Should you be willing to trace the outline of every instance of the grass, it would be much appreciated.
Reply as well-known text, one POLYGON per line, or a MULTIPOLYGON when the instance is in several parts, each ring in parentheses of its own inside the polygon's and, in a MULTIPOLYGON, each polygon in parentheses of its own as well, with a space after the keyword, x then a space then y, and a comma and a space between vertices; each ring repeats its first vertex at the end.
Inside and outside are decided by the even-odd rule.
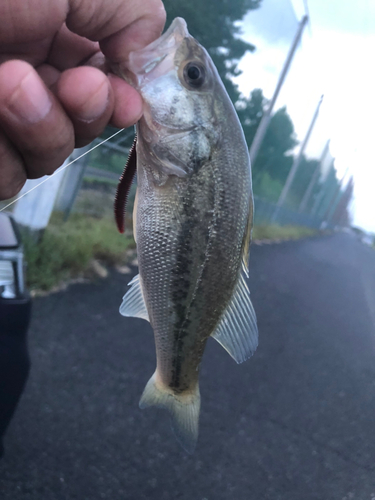
POLYGON ((118 231, 112 218, 106 217, 101 219, 81 214, 74 214, 64 223, 61 215, 54 214, 39 243, 27 233, 23 238, 27 268, 27 281, 29 289, 49 290, 60 283, 83 274, 88 270, 93 259, 98 259, 102 262, 109 265, 124 263, 126 259, 126 250, 135 247, 134 240, 130 234, 121 235, 118 231))
POLYGON ((253 232, 253 239, 264 240, 262 239, 271 240, 279 239, 283 240, 298 239, 305 237, 316 235, 318 231, 307 227, 290 225, 283 226, 275 225, 260 225, 254 227, 253 232))

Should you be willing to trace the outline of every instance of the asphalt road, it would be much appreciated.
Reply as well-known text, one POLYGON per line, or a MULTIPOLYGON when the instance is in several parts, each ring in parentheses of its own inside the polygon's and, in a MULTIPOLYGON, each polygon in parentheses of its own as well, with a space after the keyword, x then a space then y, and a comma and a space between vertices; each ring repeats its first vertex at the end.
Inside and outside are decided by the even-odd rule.
POLYGON ((155 360, 153 340, 149 325, 141 320, 121 318, 117 311, 129 277, 113 272, 108 280, 72 286, 66 291, 35 300, 30 342, 33 367, 26 391, 5 440, 6 456, 0 464, 0 500, 94 500, 99 499, 218 500, 225 499, 248 500, 375 500, 375 252, 349 235, 338 234, 306 240, 252 248, 250 283, 260 331, 260 344, 254 358, 238 366, 217 343, 210 341, 202 364, 200 437, 196 453, 192 457, 180 449, 171 432, 167 415, 161 410, 138 410, 138 401, 145 384, 153 372, 155 360))

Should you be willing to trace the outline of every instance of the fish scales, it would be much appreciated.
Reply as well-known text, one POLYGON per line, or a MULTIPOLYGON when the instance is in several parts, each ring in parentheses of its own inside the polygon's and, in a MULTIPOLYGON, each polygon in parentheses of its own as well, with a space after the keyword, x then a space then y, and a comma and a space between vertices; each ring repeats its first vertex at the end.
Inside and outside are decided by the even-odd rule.
POLYGON ((238 237, 246 228, 249 201, 246 190, 225 190, 228 180, 220 176, 219 159, 215 159, 187 180, 173 179, 167 193, 165 185, 155 192, 153 197, 143 194, 143 174, 138 174, 137 246, 144 249, 139 255, 139 266, 146 301, 151 321, 155 334, 157 357, 157 368, 163 383, 178 390, 184 390, 197 382, 197 369, 205 342, 212 332, 232 294, 234 286, 237 281, 242 250, 242 242, 238 237), (231 206, 231 217, 227 217, 227 210, 231 206), (207 192, 212 196, 201 199, 207 192))
POLYGON ((130 59, 129 68, 137 77, 135 85, 143 97, 145 112, 137 126, 137 201, 135 227, 139 267, 139 279, 125 297, 120 310, 123 314, 148 318, 154 330, 156 353, 156 370, 146 387, 140 406, 157 406, 169 409, 177 438, 189 452, 194 448, 197 437, 200 399, 198 386, 199 368, 207 339, 213 335, 238 362, 247 358, 255 349, 257 341, 256 322, 247 287, 241 276, 246 269, 242 267, 252 224, 252 199, 250 162, 246 143, 234 108, 207 53, 187 32, 184 21, 177 18, 162 38, 130 59), (186 64, 195 65, 192 74, 196 76, 196 67, 202 67, 207 81, 202 91, 181 82, 186 76, 186 64), (134 310, 134 293, 143 297, 142 312, 134 310))

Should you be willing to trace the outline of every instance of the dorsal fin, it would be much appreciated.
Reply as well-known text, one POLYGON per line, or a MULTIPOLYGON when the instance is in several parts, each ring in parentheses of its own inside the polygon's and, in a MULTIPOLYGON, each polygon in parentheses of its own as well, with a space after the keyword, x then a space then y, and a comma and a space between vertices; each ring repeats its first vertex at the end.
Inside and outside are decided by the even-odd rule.
POLYGON ((124 233, 125 227, 125 214, 127 199, 129 192, 136 170, 136 142, 137 138, 135 136, 134 141, 129 153, 128 159, 124 168, 124 170, 120 178, 115 198, 114 206, 114 210, 115 218, 118 229, 120 233, 124 233))

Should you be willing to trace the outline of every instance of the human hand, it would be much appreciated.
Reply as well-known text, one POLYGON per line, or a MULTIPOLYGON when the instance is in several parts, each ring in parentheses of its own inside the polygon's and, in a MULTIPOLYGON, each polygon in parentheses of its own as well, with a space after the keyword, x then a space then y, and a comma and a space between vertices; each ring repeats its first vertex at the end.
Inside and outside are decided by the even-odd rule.
POLYGON ((51 173, 62 164, 75 147, 80 147, 90 142, 99 135, 108 123, 120 128, 129 126, 137 121, 142 113, 142 101, 138 93, 123 80, 111 74, 106 75, 98 67, 104 68, 104 55, 112 62, 124 62, 131 51, 141 48, 160 36, 165 22, 165 12, 161 0, 0 0, 0 199, 7 199, 17 194, 27 178, 35 178, 51 173), (83 66, 91 63, 97 67, 83 66))

